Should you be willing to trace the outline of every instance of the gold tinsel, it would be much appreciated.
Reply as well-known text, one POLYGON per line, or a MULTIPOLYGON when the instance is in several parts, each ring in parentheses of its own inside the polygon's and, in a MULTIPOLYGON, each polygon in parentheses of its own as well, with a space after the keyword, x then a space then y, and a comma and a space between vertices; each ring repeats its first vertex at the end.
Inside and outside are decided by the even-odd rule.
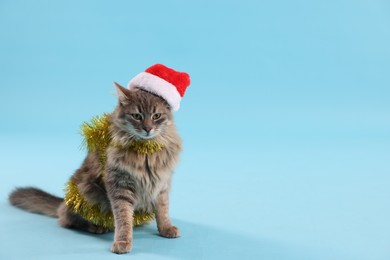
MULTIPOLYGON (((92 205, 86 201, 82 195, 80 194, 76 184, 72 181, 68 181, 66 189, 65 202, 68 207, 75 213, 79 214, 85 219, 96 225, 102 226, 106 228, 113 229, 114 227, 114 218, 112 212, 102 212, 99 205, 92 205)), ((151 222, 154 218, 154 214, 152 213, 135 211, 133 215, 133 225, 137 226, 145 224, 151 222)))
POLYGON ((92 118, 90 122, 84 122, 81 126, 81 132, 84 137, 83 144, 89 151, 94 152, 98 152, 100 161, 103 167, 105 166, 106 160, 106 151, 111 141, 111 137, 109 133, 109 128, 110 124, 109 119, 109 114, 104 114, 101 116, 96 116, 92 118))
POLYGON ((90 205, 79 192, 77 185, 73 181, 68 181, 66 189, 66 194, 64 199, 66 204, 73 212, 81 215, 85 219, 91 222, 96 225, 103 226, 103 227, 112 229, 114 226, 114 218, 112 212, 102 213, 99 205, 90 205))
MULTIPOLYGON (((96 116, 92 118, 90 122, 84 122, 81 127, 81 132, 84 137, 83 144, 89 151, 98 153, 100 162, 104 170, 107 157, 106 152, 108 147, 112 145, 131 150, 144 155, 154 153, 159 151, 165 147, 161 144, 151 140, 133 140, 126 148, 121 145, 112 143, 112 139, 109 132, 110 121, 109 120, 109 114, 104 114, 101 116, 96 116)), ((112 212, 102 213, 99 205, 90 205, 80 193, 76 184, 71 181, 67 183, 65 198, 66 205, 74 212, 80 215, 87 220, 97 225, 112 229, 114 228, 114 218, 112 212)), ((133 222, 134 225, 142 225, 151 222, 155 217, 153 213, 135 211, 134 213, 133 222)))
POLYGON ((96 116, 92 118, 90 122, 84 122, 81 127, 81 131, 83 136, 84 136, 83 145, 87 147, 88 151, 98 152, 102 165, 105 165, 106 159, 106 151, 110 144, 125 149, 129 149, 141 154, 152 154, 159 151, 165 147, 161 144, 153 140, 134 140, 125 146, 121 144, 114 143, 112 144, 112 139, 109 132, 109 128, 110 124, 109 119, 109 114, 104 114, 101 116, 96 116))
POLYGON ((128 148, 142 154, 152 154, 161 150, 164 146, 154 141, 148 140, 139 140, 135 142, 133 141, 128 147, 128 148))

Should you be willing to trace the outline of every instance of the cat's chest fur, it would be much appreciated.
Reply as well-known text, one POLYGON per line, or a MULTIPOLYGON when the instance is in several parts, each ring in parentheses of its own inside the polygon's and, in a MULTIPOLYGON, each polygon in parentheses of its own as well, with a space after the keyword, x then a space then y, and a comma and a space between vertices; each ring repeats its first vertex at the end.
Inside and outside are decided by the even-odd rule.
POLYGON ((134 184, 136 198, 135 207, 136 210, 150 211, 152 208, 158 195, 161 191, 169 189, 171 180, 172 171, 177 162, 178 156, 178 152, 166 148, 152 154, 140 154, 130 150, 131 151, 113 147, 108 149, 107 158, 107 165, 112 167, 113 166, 123 169, 129 176, 125 176, 134 184))

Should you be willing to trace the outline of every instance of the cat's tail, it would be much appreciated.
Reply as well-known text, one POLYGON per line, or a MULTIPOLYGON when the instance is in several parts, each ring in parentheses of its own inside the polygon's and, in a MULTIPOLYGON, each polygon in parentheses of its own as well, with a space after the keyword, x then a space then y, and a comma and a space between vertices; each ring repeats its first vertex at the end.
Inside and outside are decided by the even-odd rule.
POLYGON ((57 213, 57 209, 63 201, 63 198, 57 197, 39 189, 31 187, 27 187, 25 188, 18 188, 9 195, 9 200, 11 204, 17 207, 33 213, 37 213, 46 215, 54 217, 58 217, 57 213))

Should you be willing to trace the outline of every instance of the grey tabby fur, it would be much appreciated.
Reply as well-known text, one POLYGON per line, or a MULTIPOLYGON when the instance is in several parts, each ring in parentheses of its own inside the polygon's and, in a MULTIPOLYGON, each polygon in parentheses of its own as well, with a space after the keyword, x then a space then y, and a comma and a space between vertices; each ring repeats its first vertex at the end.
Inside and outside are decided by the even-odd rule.
MULTIPOLYGON (((89 152, 81 166, 73 175, 71 179, 77 186, 80 192, 90 204, 99 204, 103 212, 112 210, 115 223, 115 236, 111 251, 119 254, 129 252, 132 247, 133 225, 133 212, 137 210, 155 213, 158 231, 162 237, 174 238, 179 236, 179 229, 171 224, 168 210, 169 202, 169 194, 173 169, 177 163, 182 144, 175 127, 172 113, 167 103, 161 98, 139 89, 129 90, 115 83, 119 99, 118 105, 110 117, 111 122, 110 131, 114 142, 121 145, 112 146, 108 148, 105 178, 101 178, 103 170, 97 153, 89 152), (134 139, 153 139, 165 146, 162 150, 150 155, 139 154, 131 150, 121 148, 134 139)), ((96 226, 71 211, 65 204, 62 198, 57 197, 35 188, 29 187, 27 188, 19 188, 10 194, 9 200, 15 206, 31 212, 43 214, 59 218, 59 223, 62 227, 79 229, 95 233, 103 233, 110 230, 101 226, 96 226)))

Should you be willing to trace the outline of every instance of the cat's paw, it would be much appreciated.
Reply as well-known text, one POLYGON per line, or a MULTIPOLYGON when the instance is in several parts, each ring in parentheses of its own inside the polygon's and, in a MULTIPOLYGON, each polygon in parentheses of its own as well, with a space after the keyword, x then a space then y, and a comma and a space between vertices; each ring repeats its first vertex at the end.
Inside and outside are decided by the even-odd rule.
POLYGON ((122 254, 130 252, 130 251, 132 247, 132 243, 128 241, 114 241, 113 245, 112 243, 112 247, 111 251, 114 253, 118 254, 122 254))
POLYGON ((169 226, 159 229, 159 231, 160 235, 167 238, 176 238, 180 236, 180 232, 178 228, 174 226, 169 226))

